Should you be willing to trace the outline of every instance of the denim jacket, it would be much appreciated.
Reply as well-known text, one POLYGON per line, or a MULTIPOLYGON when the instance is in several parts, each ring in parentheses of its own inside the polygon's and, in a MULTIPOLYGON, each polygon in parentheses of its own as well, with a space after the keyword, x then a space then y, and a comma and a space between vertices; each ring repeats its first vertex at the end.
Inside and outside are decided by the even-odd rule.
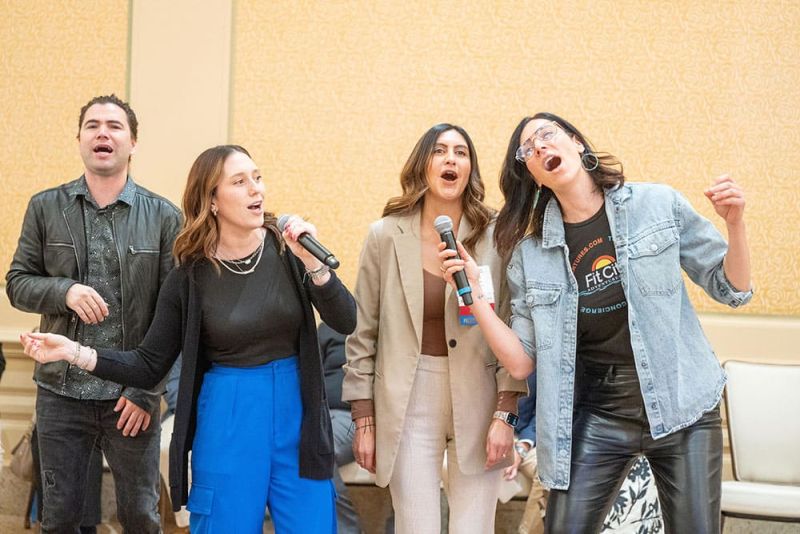
MULTIPOLYGON (((711 222, 699 215, 684 197, 668 186, 653 184, 627 184, 605 191, 605 206, 617 255, 617 264, 628 305, 632 348, 652 437, 657 439, 689 426, 719 403, 726 378, 703 332, 684 285, 681 269, 715 300, 733 307, 748 303, 753 291, 739 292, 728 281, 723 270, 723 260, 727 251, 727 243, 711 222)), ((547 488, 567 489, 569 485, 577 335, 578 286, 571 270, 562 217, 557 201, 553 197, 546 207, 542 238, 527 237, 517 245, 508 267, 508 280, 511 299, 511 326, 520 339, 527 354, 537 362, 537 450, 540 479, 547 488)))

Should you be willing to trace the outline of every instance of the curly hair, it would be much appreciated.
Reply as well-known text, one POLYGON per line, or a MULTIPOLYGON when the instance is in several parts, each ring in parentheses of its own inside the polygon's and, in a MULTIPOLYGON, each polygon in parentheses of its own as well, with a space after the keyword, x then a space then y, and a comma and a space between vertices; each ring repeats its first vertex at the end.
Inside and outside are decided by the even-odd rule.
POLYGON ((79 138, 81 129, 86 112, 92 106, 96 104, 113 104, 121 108, 126 114, 133 142, 137 140, 138 132, 138 121, 136 116, 129 104, 112 93, 111 95, 95 96, 81 108, 79 116, 78 133, 77 137, 79 138))

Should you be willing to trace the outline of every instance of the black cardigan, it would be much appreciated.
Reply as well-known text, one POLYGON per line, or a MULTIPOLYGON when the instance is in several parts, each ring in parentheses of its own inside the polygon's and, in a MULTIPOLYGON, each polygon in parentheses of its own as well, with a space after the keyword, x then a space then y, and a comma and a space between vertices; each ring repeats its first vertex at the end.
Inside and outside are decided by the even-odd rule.
MULTIPOLYGON (((211 365, 202 356, 199 348, 201 323, 200 290, 193 275, 193 265, 173 268, 161 288, 153 322, 139 347, 132 351, 98 350, 98 360, 93 375, 134 387, 153 388, 167 373, 180 352, 183 356, 174 427, 170 449, 170 486, 173 508, 176 512, 188 499, 188 458, 196 427, 196 405, 204 375, 211 365)), ((287 267, 290 271, 304 311, 304 319, 301 329, 298 354, 303 412, 300 445, 300 477, 314 479, 327 479, 333 477, 334 457, 333 442, 315 321, 312 304, 317 308, 323 321, 341 333, 348 334, 355 329, 356 309, 353 297, 332 271, 330 281, 321 287, 303 280, 300 261, 287 249, 283 256, 287 267)))

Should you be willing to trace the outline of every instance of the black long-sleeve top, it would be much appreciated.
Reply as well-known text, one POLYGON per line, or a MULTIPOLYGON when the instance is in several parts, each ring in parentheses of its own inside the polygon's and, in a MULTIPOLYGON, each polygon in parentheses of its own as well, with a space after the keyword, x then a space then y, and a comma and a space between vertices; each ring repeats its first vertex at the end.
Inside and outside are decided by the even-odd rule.
MULTIPOLYGON (((195 264, 181 266, 171 272, 161 288, 154 319, 142 343, 133 351, 99 350, 94 375, 130 386, 147 388, 156 385, 167 373, 181 351, 183 358, 173 434, 170 449, 170 486, 174 511, 188 501, 188 457, 196 427, 196 405, 204 374, 210 366, 200 345, 201 323, 201 296, 203 289, 193 271, 208 264, 202 261, 195 264)), ((353 297, 333 272, 329 281, 322 286, 315 286, 301 275, 302 263, 287 249, 282 257, 290 272, 303 308, 303 318, 298 346, 303 417, 300 444, 300 477, 315 479, 332 478, 334 464, 332 435, 312 303, 326 323, 344 335, 354 331, 356 320, 356 306, 353 297)))
POLYGON ((200 301, 202 313, 200 344, 205 358, 211 363, 234 367, 250 367, 263 365, 272 361, 297 354, 299 335, 303 320, 303 310, 289 271, 285 266, 274 239, 266 239, 253 272, 246 275, 236 274, 222 267, 218 272, 209 263, 195 269, 197 283, 203 290, 200 301))

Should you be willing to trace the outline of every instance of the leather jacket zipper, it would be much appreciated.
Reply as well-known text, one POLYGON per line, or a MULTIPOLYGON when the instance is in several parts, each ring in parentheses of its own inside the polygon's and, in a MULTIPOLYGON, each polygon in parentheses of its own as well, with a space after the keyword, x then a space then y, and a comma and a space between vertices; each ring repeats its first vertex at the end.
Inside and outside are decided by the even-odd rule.
POLYGON ((127 350, 125 327, 125 288, 124 267, 122 261, 122 256, 118 245, 116 228, 114 215, 114 211, 111 212, 112 235, 115 244, 115 248, 117 253, 120 270, 120 318, 122 333, 122 349, 127 350))
MULTIPOLYGON (((64 218, 66 227, 73 245, 73 250, 75 257, 78 273, 78 277, 81 283, 84 282, 81 270, 81 264, 78 255, 77 244, 68 220, 66 215, 62 210, 62 217, 64 218)), ((72 339, 77 340, 78 336, 79 322, 77 318, 77 315, 74 311, 70 310, 70 321, 73 325, 72 330, 72 339)), ((67 362, 67 372, 63 373, 62 384, 62 388, 66 388, 67 375, 71 364, 67 362)))

